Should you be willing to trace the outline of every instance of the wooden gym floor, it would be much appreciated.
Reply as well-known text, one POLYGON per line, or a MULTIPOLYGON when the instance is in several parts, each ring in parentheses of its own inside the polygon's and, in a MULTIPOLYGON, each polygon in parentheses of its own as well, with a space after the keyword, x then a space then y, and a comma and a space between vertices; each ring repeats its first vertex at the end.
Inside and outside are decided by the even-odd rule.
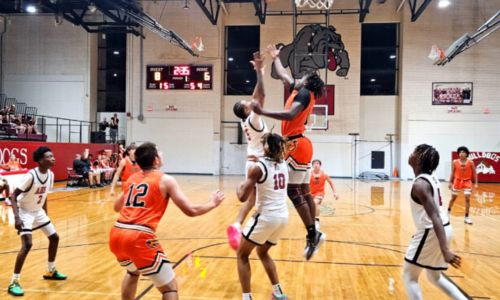
MULTIPOLYGON (((322 207, 321 229, 327 234, 327 241, 311 262, 305 262, 301 255, 305 242, 305 230, 294 209, 290 207, 290 221, 284 237, 271 253, 276 262, 281 283, 290 299, 406 299, 401 277, 404 252, 414 230, 409 204, 410 181, 396 182, 368 182, 346 179, 334 179, 341 199, 334 201, 329 189, 322 207), (395 281, 395 291, 390 295, 388 288, 391 275, 395 281)), ((21 277, 21 283, 26 293, 23 299, 119 299, 120 283, 124 272, 108 249, 108 233, 117 216, 112 210, 112 201, 106 188, 96 190, 84 189, 68 192, 62 191, 63 184, 58 184, 59 190, 49 196, 49 214, 61 238, 57 262, 58 269, 70 277, 66 282, 49 282, 41 279, 46 267, 48 241, 42 232, 34 232, 33 247, 25 263, 21 277)), ((184 215, 171 203, 156 233, 172 262, 177 262, 175 269, 180 287, 180 299, 241 299, 241 292, 237 275, 235 253, 226 244, 225 229, 234 219, 240 206, 235 195, 235 187, 244 178, 236 176, 213 177, 209 176, 176 176, 181 186, 193 202, 205 202, 211 190, 222 189, 226 194, 226 200, 219 208, 202 217, 190 218, 184 215)), ((471 297, 478 299, 500 299, 500 185, 481 183, 478 192, 473 193, 471 215, 475 224, 466 226, 463 222, 464 201, 461 195, 457 201, 451 219, 454 232, 452 247, 463 259, 463 267, 459 270, 451 268, 445 273, 471 297)), ((13 298, 6 293, 20 241, 12 225, 2 218, 0 252, 0 300, 13 298)), ((254 254, 252 262, 252 284, 254 299, 270 299, 271 287, 261 265, 254 254)), ((159 294, 145 277, 140 279, 138 294, 141 299, 159 299, 159 294)), ((425 299, 446 299, 445 295, 427 281, 422 273, 421 284, 425 299)), ((445 182, 441 184, 446 206, 451 196, 445 182)))

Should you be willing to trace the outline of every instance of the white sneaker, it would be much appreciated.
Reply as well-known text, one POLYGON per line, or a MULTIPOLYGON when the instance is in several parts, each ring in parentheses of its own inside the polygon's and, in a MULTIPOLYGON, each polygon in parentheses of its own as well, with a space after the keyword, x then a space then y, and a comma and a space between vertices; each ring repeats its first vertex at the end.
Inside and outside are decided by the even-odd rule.
POLYGON ((465 217, 464 219, 464 223, 471 225, 473 224, 473 222, 471 218, 469 217, 465 217))

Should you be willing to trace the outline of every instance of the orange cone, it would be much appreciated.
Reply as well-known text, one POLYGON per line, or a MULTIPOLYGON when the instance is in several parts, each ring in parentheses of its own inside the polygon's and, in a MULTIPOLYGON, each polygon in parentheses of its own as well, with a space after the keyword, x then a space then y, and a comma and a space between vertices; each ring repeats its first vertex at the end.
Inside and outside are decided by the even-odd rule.
POLYGON ((394 168, 392 176, 395 177, 399 177, 398 169, 395 167, 394 168))

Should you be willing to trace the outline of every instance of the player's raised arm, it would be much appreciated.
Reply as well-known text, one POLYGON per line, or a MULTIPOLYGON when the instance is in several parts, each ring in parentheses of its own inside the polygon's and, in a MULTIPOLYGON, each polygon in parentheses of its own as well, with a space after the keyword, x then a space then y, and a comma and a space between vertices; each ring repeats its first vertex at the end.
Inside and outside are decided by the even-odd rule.
POLYGON ((183 192, 175 179, 171 176, 167 175, 163 175, 160 184, 160 188, 162 192, 165 196, 169 196, 176 206, 178 206, 185 215, 192 217, 202 215, 210 211, 220 205, 220 203, 224 200, 224 196, 223 192, 219 191, 215 191, 210 197, 209 201, 204 204, 195 204, 191 203, 187 196, 183 192))
POLYGON ((256 72, 256 76, 257 80, 252 97, 255 100, 262 106, 264 106, 265 94, 263 79, 264 71, 264 60, 260 53, 261 52, 254 52, 253 55, 253 59, 251 62, 256 72))
POLYGON ((273 60, 276 71, 278 75, 284 84, 287 89, 294 83, 294 79, 291 77, 283 66, 279 56, 281 48, 277 49, 275 45, 270 45, 267 47, 267 51, 273 60))
POLYGON ((262 175, 262 171, 257 165, 253 165, 248 171, 248 174, 246 180, 241 183, 240 184, 237 189, 237 196, 240 201, 243 202, 247 201, 247 200, 254 190, 255 186, 262 175))

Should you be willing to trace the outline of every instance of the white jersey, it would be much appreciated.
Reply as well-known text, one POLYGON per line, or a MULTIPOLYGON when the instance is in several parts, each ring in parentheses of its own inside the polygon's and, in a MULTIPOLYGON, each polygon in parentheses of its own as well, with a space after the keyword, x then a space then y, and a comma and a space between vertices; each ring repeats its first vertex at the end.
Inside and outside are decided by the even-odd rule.
MULTIPOLYGON (((415 178, 413 182, 420 178, 426 180, 431 184, 433 192, 433 197, 435 204, 439 211, 439 213, 443 223, 443 225, 449 223, 449 218, 447 212, 443 209, 439 186, 440 186, 439 180, 433 175, 425 174, 421 174, 415 178)), ((424 206, 418 203, 412 199, 410 202, 413 220, 417 229, 424 229, 433 228, 433 224, 432 221, 425 211, 424 206)))
POLYGON ((288 217, 287 196, 288 174, 288 167, 285 161, 277 163, 266 158, 261 158, 256 164, 262 171, 263 175, 257 182, 256 204, 255 204, 257 213, 264 216, 279 217, 288 217))
POLYGON ((256 114, 252 111, 246 119, 241 121, 241 127, 246 137, 248 145, 247 150, 247 155, 250 156, 263 157, 264 155, 263 145, 262 144, 261 139, 264 134, 268 132, 267 126, 262 117, 256 114))
POLYGON ((49 190, 53 188, 54 178, 54 174, 49 170, 44 174, 41 173, 38 168, 30 170, 24 177, 20 185, 20 186, 15 187, 23 191, 17 198, 18 206, 24 210, 29 211, 37 211, 41 209, 45 203, 49 190))

